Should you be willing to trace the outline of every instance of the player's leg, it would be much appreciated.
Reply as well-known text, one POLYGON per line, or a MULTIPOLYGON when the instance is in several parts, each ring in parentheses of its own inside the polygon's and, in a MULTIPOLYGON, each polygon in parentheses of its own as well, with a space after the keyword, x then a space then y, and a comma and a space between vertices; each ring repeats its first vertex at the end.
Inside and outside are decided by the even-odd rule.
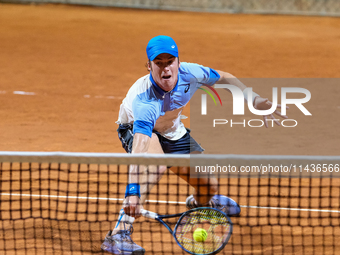
POLYGON ((197 178, 190 178, 190 167, 183 167, 176 169, 170 169, 193 187, 195 191, 193 195, 189 196, 186 201, 186 206, 191 209, 198 207, 212 207, 220 210, 224 212, 228 215, 233 216, 240 214, 240 207, 237 202, 227 196, 216 194, 218 191, 218 182, 216 178, 214 177, 205 178, 207 177, 197 178))
MULTIPOLYGON (((189 176, 190 173, 186 167, 173 167, 169 169, 176 174, 188 183, 195 188, 195 197, 199 202, 201 204, 207 204, 210 200, 213 195, 217 192, 217 182, 216 178, 202 178, 190 179, 189 176)), ((169 140, 163 137, 157 132, 162 148, 165 153, 176 154, 202 153, 204 150, 190 135, 190 129, 187 129, 186 134, 178 140, 175 141, 169 140)))
MULTIPOLYGON (((191 185, 195 190, 194 194, 188 197, 186 204, 189 209, 201 206, 210 206, 221 210, 225 212, 229 215, 236 215, 240 213, 240 208, 238 204, 233 200, 227 196, 219 195, 215 195, 218 191, 218 182, 216 178, 212 176, 207 177, 203 176, 200 178, 190 178, 190 167, 181 167, 179 168, 171 168, 171 170, 181 178, 191 185)), ((190 129, 181 139, 180 139, 175 142, 171 141, 167 141, 163 137, 162 142, 162 147, 165 153, 184 153, 186 154, 191 153, 203 153, 204 149, 190 136, 190 129)))
POLYGON ((182 179, 192 186, 194 188, 194 192, 193 196, 199 205, 208 205, 210 201, 211 198, 217 193, 218 189, 218 183, 217 179, 213 177, 207 178, 190 178, 190 168, 188 167, 174 167, 169 169, 182 179))

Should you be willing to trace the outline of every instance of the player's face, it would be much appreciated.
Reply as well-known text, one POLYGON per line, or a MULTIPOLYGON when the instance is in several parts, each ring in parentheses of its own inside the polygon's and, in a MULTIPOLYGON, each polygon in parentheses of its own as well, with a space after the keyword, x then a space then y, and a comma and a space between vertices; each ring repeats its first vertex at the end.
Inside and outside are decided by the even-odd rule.
POLYGON ((177 82, 178 76, 178 70, 180 66, 179 59, 174 56, 170 54, 164 53, 159 55, 150 63, 151 65, 150 67, 152 76, 154 80, 157 84, 159 86, 165 91, 171 91, 175 86, 177 82))

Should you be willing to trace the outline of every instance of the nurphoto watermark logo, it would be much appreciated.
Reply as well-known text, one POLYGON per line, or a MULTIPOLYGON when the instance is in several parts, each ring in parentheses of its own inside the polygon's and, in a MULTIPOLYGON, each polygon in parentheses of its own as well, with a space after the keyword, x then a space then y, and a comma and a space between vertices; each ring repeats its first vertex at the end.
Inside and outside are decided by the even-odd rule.
MULTIPOLYGON (((255 115, 262 116, 270 115, 276 111, 278 104, 278 87, 272 87, 272 104, 270 109, 266 110, 259 110, 254 108, 252 94, 253 94, 251 86, 247 88, 243 91, 235 85, 225 84, 216 84, 215 87, 206 86, 216 94, 222 106, 222 101, 219 95, 215 89, 226 89, 231 92, 233 100, 233 115, 245 115, 244 106, 244 99, 246 98, 249 111, 255 115)), ((286 107, 289 105, 295 105, 304 115, 309 116, 313 115, 302 105, 311 99, 311 95, 310 91, 304 88, 294 87, 281 87, 281 114, 286 116, 286 107), (287 93, 296 93, 303 94, 305 98, 287 98, 287 93)), ((241 122, 236 122, 231 119, 229 120, 221 118, 222 119, 213 119, 213 127, 220 125, 225 125, 229 123, 231 127, 238 125, 253 127, 263 127, 265 124, 262 119, 251 119, 247 121, 245 119, 241 122)), ((272 123, 271 127, 274 127, 274 120, 279 121, 282 127, 296 127, 298 124, 297 120, 293 119, 267 119, 267 121, 272 123)), ((207 115, 207 94, 201 94, 201 115, 207 115)), ((199 88, 206 92, 213 100, 216 106, 217 105, 216 101, 211 92, 203 88, 199 88)))

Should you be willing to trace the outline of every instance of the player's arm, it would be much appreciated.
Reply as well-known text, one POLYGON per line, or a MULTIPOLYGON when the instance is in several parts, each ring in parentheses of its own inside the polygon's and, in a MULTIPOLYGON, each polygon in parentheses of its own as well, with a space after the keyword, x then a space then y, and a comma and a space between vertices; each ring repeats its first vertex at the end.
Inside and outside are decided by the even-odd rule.
MULTIPOLYGON (((147 153, 151 144, 152 131, 158 118, 159 118, 161 106, 157 100, 150 100, 144 97, 146 95, 143 94, 136 96, 132 103, 132 109, 134 118, 133 129, 134 138, 133 136, 132 154, 147 153)), ((126 190, 123 206, 125 213, 136 218, 140 216, 140 209, 142 209, 142 204, 146 197, 149 179, 144 179, 148 177, 148 170, 147 166, 139 165, 130 165, 129 170, 128 184, 126 190)))
POLYGON ((219 70, 217 71, 220 76, 219 80, 215 83, 222 84, 229 84, 234 85, 241 89, 242 91, 248 87, 243 84, 243 83, 234 76, 231 74, 223 71, 219 71, 219 70))
MULTIPOLYGON (((129 170, 128 185, 126 193, 126 197, 123 204, 124 212, 128 215, 136 218, 140 217, 140 211, 142 208, 141 191, 146 190, 141 183, 141 176, 143 173, 143 166, 135 165, 130 165, 129 170), (138 193, 135 195, 136 189, 138 189, 138 193), (131 192, 131 194, 128 193, 131 192)), ((135 133, 133 141, 132 154, 137 153, 146 153, 149 148, 151 138, 147 135, 140 133, 135 133)))
MULTIPOLYGON (((247 88, 241 81, 231 74, 223 71, 217 71, 220 76, 219 80, 215 83, 222 84, 230 84, 235 86, 239 88, 243 91, 247 88)), ((255 93, 253 95, 253 104, 255 109, 260 110, 267 110, 271 108, 272 104, 273 103, 267 99, 269 98, 263 98, 255 93)), ((273 114, 268 115, 264 116, 263 115, 265 126, 268 127, 267 118, 272 119, 276 124, 280 126, 280 122, 275 118, 273 114)), ((283 118, 287 118, 287 116, 281 114, 281 112, 277 109, 282 107, 279 104, 274 112, 277 115, 283 118)))
MULTIPOLYGON (((134 136, 132 150, 132 154, 137 153, 145 153, 148 151, 150 143, 151 138, 147 135, 140 133, 135 133, 134 136)), ((129 178, 128 182, 131 183, 139 183, 139 178, 140 176, 138 170, 138 166, 136 165, 131 165, 130 167, 129 174, 129 178)))

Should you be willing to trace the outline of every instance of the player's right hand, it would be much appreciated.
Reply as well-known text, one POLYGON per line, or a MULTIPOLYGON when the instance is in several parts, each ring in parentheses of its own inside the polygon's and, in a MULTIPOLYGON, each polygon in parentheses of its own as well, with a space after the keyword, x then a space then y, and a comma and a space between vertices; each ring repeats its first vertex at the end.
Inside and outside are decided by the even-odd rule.
POLYGON ((140 210, 144 208, 143 207, 140 198, 137 196, 130 196, 126 197, 123 203, 123 208, 125 213, 130 216, 135 218, 139 218, 141 215, 140 210))
MULTIPOLYGON (((258 110, 267 110, 271 108, 273 103, 266 98, 258 97, 256 97, 254 103, 254 108, 258 110)), ((271 115, 265 115, 263 116, 265 127, 268 128, 268 120, 273 120, 276 125, 281 126, 280 122, 275 118, 273 114, 269 114, 271 115)), ((285 115, 282 115, 280 111, 277 109, 281 108, 281 105, 277 103, 277 107, 273 113, 285 119, 289 118, 285 115)), ((290 107, 286 106, 287 109, 290 107)))

